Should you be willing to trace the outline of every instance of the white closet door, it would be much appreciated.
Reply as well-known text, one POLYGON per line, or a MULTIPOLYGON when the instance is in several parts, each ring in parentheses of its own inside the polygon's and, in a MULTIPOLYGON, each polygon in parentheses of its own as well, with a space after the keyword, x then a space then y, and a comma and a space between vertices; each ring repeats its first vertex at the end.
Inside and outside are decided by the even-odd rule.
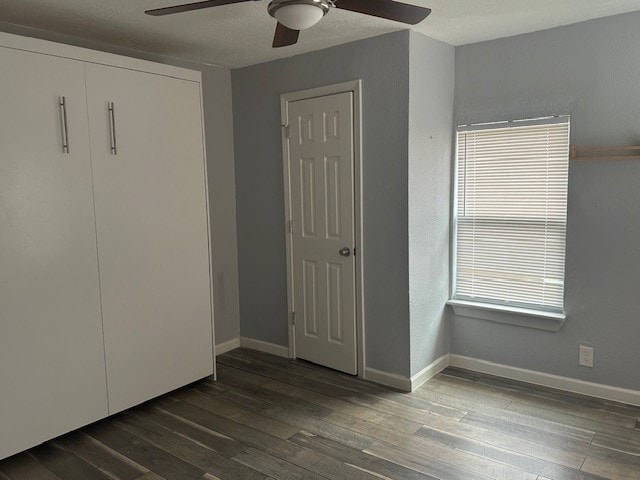
POLYGON ((211 374, 213 366, 208 237, 200 92, 198 83, 113 67, 86 65, 87 76, 98 242, 110 413, 117 412, 211 374), (114 108, 111 115, 108 108, 112 102, 114 108))
POLYGON ((2 151, 0 157, 0 459, 108 415, 100 305, 84 70, 84 63, 5 48, 0 48, 0 144, 2 151), (62 153, 64 123, 58 100, 66 96, 69 153, 62 153))

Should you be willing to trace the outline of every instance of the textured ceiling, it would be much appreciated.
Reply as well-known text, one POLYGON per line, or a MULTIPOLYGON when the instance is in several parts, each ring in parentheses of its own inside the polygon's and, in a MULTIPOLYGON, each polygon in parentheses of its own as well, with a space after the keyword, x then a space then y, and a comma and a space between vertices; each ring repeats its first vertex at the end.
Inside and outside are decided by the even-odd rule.
MULTIPOLYGON (((0 20, 42 29, 195 61, 232 67, 240 67, 320 49, 405 28, 402 24, 334 9, 316 26, 303 32, 298 45, 277 49, 270 48, 276 22, 266 12, 268 0, 248 2, 162 17, 151 17, 143 14, 144 10, 186 2, 167 0, 0 0, 0 20)), ((621 13, 640 10, 640 0, 402 0, 432 8, 434 13, 413 30, 454 45, 459 45, 519 34, 621 13)))

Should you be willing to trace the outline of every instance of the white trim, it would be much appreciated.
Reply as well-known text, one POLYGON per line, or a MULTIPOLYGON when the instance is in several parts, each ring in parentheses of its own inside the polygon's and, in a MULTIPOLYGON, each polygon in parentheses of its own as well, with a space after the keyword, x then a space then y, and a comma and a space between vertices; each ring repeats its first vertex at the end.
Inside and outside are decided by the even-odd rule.
POLYGON ((200 79, 198 82, 199 101, 202 137, 203 143, 202 147, 204 176, 206 221, 207 225, 208 268, 209 266, 209 291, 210 299, 211 321, 212 360, 213 366, 213 378, 217 381, 217 366, 216 359, 217 353, 215 327, 215 312, 214 289, 213 278, 214 274, 213 261, 213 243, 211 223, 211 210, 209 190, 206 135, 204 113, 204 108, 203 87, 200 79))
POLYGON ((240 338, 238 337, 223 343, 216 345, 216 356, 229 352, 240 347, 240 338))
POLYGON ((640 391, 605 385, 521 368, 491 362, 475 358, 451 354, 451 366, 488 374, 538 385, 590 396, 602 399, 610 400, 632 405, 640 406, 640 391))
POLYGON ((271 343, 249 338, 244 337, 240 337, 239 342, 241 347, 266 353, 281 357, 288 358, 289 354, 289 350, 287 347, 271 343))
POLYGON ((53 56, 78 60, 84 62, 105 65, 188 80, 200 83, 202 76, 201 72, 163 64, 87 49, 29 37, 0 32, 0 45, 3 47, 53 56))
POLYGON ((286 133, 289 122, 288 114, 289 102, 348 92, 353 93, 353 109, 354 185, 354 210, 355 244, 356 255, 355 267, 357 351, 358 373, 359 378, 365 378, 366 364, 365 350, 364 269, 363 226, 364 222, 363 209, 362 142, 362 80, 355 80, 342 83, 296 92, 281 94, 281 113, 283 164, 284 194, 286 220, 285 225, 287 281, 288 315, 289 347, 288 356, 296 359, 295 342, 295 329, 291 321, 291 315, 294 311, 293 278, 293 251, 289 229, 289 221, 292 217, 291 210, 289 144, 286 133))
POLYGON ((368 381, 408 392, 411 392, 411 379, 397 374, 390 373, 367 367, 366 366, 364 378, 368 381))
POLYGON ((365 370, 365 374, 364 378, 368 381, 410 392, 414 391, 450 365, 450 354, 447 353, 434 361, 412 377, 406 377, 396 374, 390 373, 367 367, 365 370))
POLYGON ((533 126, 553 124, 570 123, 570 115, 558 115, 554 116, 541 117, 530 119, 510 120, 493 122, 459 125, 456 128, 456 132, 461 132, 505 128, 514 128, 528 126, 533 126))
POLYGON ((537 329, 556 332, 560 330, 566 319, 566 314, 558 312, 550 312, 510 306, 453 299, 447 302, 453 309, 455 314, 459 316, 479 319, 501 323, 537 329))
POLYGON ((442 371, 450 365, 450 354, 447 353, 436 360, 415 375, 411 377, 410 381, 411 383, 411 391, 415 391, 417 389, 433 377, 442 371))

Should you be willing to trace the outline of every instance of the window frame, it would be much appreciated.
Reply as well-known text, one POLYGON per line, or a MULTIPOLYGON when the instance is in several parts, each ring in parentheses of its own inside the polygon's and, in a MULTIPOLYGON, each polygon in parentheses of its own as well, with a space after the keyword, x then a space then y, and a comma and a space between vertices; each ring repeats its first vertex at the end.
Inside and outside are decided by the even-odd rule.
MULTIPOLYGON (((455 298, 457 279, 458 233, 458 203, 459 199, 458 190, 458 177, 460 165, 458 151, 458 137, 461 132, 516 127, 534 126, 567 123, 568 127, 568 141, 570 146, 571 128, 571 119, 569 115, 559 115, 519 120, 513 120, 461 125, 457 126, 454 132, 454 139, 455 143, 452 174, 451 226, 452 232, 450 250, 450 273, 451 279, 448 305, 452 307, 456 315, 463 317, 474 318, 501 323, 551 331, 558 331, 566 319, 566 283, 563 287, 562 309, 559 311, 554 309, 536 308, 530 306, 460 298, 455 298)), ((567 244, 565 235, 564 277, 566 280, 566 248, 567 244)), ((567 223, 565 218, 565 233, 567 223)), ((568 192, 566 201, 568 205, 568 192)))

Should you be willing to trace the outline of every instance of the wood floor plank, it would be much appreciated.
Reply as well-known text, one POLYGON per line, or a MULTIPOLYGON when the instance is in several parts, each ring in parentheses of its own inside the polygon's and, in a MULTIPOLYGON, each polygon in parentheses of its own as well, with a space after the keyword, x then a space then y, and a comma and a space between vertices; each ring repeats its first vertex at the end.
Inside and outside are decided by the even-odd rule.
MULTIPOLYGON (((413 434, 419 430, 423 425, 420 423, 388 415, 383 417, 375 417, 364 421, 369 423, 370 425, 393 431, 409 434, 413 434)), ((353 418, 363 422, 363 419, 340 412, 335 412, 324 418, 328 422, 339 426, 343 425, 348 427, 353 418)))
MULTIPOLYGON (((494 471, 500 474, 492 477, 498 479, 507 478, 511 480, 534 479, 536 475, 530 475, 520 469, 512 467, 462 451, 457 451, 453 448, 429 439, 396 431, 391 428, 384 427, 356 418, 342 418, 342 423, 346 428, 376 438, 375 444, 384 443, 385 447, 395 446, 409 455, 427 456, 431 462, 443 462, 451 467, 460 464, 471 465, 470 470, 483 475, 487 471, 494 471)), ((370 452, 371 446, 362 450, 379 456, 379 452, 370 452)))
POLYGON ((167 415, 160 416, 153 410, 146 410, 140 410, 122 417, 123 421, 137 426, 148 431, 150 435, 153 433, 157 434, 154 438, 158 439, 157 435, 162 436, 168 435, 166 431, 173 432, 179 436, 205 447, 226 457, 231 457, 245 450, 248 446, 234 439, 213 431, 204 428, 194 423, 178 417, 167 415))
POLYGON ((276 356, 264 352, 243 348, 239 348, 228 353, 239 358, 245 358, 254 361, 261 361, 269 365, 276 366, 286 371, 303 376, 310 372, 308 371, 320 369, 324 370, 328 368, 296 359, 292 359, 276 356))
POLYGON ((442 480, 535 480, 537 476, 513 467, 496 462, 489 462, 479 457, 450 449, 442 449, 437 446, 426 448, 419 443, 407 445, 402 448, 382 443, 376 442, 364 452, 399 464, 411 469, 421 472, 442 480))
MULTIPOLYGON (((433 420, 422 428, 418 434, 428 429, 443 432, 455 436, 470 439, 482 439, 483 443, 499 448, 549 461, 575 469, 579 469, 587 456, 584 452, 576 452, 562 442, 551 445, 540 438, 534 439, 529 439, 494 431, 490 429, 434 416, 433 420)), ((583 443, 585 451, 588 447, 588 443, 583 443)))
POLYGON ((276 380, 272 380, 261 387, 279 392, 287 395, 293 398, 305 401, 332 410, 339 411, 343 413, 358 416, 365 419, 369 419, 381 415, 377 410, 365 409, 358 405, 327 395, 317 392, 312 391, 292 385, 276 380))
POLYGON ((133 416, 128 416, 118 423, 119 426, 133 434, 166 451, 171 451, 173 455, 204 472, 209 473, 228 479, 264 480, 266 476, 253 469, 234 461, 211 449, 189 438, 185 438, 170 430, 146 421, 140 417, 133 416))
POLYGON ((110 480, 110 478, 96 468, 59 446, 49 442, 40 446, 36 447, 30 451, 30 455, 34 457, 38 462, 64 480, 85 480, 89 478, 97 480, 110 480))
MULTIPOLYGON (((599 460, 627 465, 631 467, 634 466, 640 469, 640 445, 626 440, 597 433, 591 442, 587 439, 579 440, 556 434, 551 431, 546 431, 531 427, 526 427, 484 417, 481 422, 473 421, 467 422, 467 418, 463 419, 463 423, 470 423, 491 431, 504 434, 509 438, 518 438, 543 445, 547 448, 568 452, 572 452, 599 460)), ((498 444, 489 441, 483 432, 479 431, 476 435, 489 443, 498 444)), ((468 418, 473 419, 473 413, 468 418)), ((570 466, 570 464, 559 462, 570 466)), ((534 452, 535 448, 529 451, 534 452)), ((547 455, 547 459, 552 458, 547 455)))
POLYGON ((354 480, 380 480, 381 477, 374 472, 372 472, 362 469, 351 464, 340 462, 330 457, 326 457, 311 468, 311 469, 329 479, 354 480))
POLYGON ((566 441, 575 441, 587 443, 591 442, 596 434, 595 432, 541 419, 535 417, 515 414, 505 411, 494 415, 472 412, 465 415, 461 420, 464 423, 468 423, 533 440, 540 438, 548 438, 549 435, 555 436, 559 442, 566 441))
POLYGON ((618 402, 591 397, 580 394, 532 384, 514 380, 497 377, 490 375, 482 375, 476 383, 489 385, 495 388, 515 390, 525 393, 537 398, 543 397, 582 406, 596 410, 606 411, 634 418, 640 418, 640 407, 636 406, 622 404, 618 402))
POLYGON ((62 480, 57 475, 40 464, 27 453, 22 453, 1 461, 0 462, 0 471, 12 480, 62 480))
POLYGON ((227 388, 223 387, 218 381, 214 383, 207 380, 190 385, 188 389, 194 389, 204 394, 211 396, 215 396, 222 393, 226 392, 227 388))
POLYGON ((617 463, 605 461, 588 457, 582 467, 582 470, 598 476, 601 478, 627 480, 636 480, 640 479, 640 469, 626 465, 622 465, 617 463))
POLYGON ((497 402, 508 401, 550 409, 575 416, 582 417, 627 428, 633 428, 637 419, 635 415, 631 416, 631 410, 622 407, 618 408, 612 407, 607 410, 602 402, 598 402, 592 399, 587 401, 581 396, 570 394, 561 394, 551 391, 541 391, 535 394, 528 390, 513 390, 497 388, 483 384, 481 379, 473 385, 467 382, 452 380, 444 381, 442 376, 436 376, 424 389, 451 395, 455 397, 467 395, 473 391, 474 400, 485 399, 486 405, 490 405, 489 399, 495 398, 497 402), (597 404, 598 408, 594 408, 597 404))
POLYGON ((111 478, 119 480, 134 480, 148 472, 148 469, 138 464, 94 439, 81 432, 74 432, 54 440, 55 443, 73 453, 111 478))
POLYGON ((270 378, 252 373, 249 368, 243 369, 234 368, 223 364, 218 364, 217 366, 218 380, 214 383, 217 385, 229 384, 235 386, 252 386, 261 385, 271 380, 270 378))
POLYGON ((299 413, 299 414, 315 418, 322 418, 330 414, 333 410, 303 400, 292 398, 282 393, 267 388, 246 386, 244 387, 237 387, 216 397, 221 401, 226 401, 232 404, 242 404, 251 410, 258 411, 273 405, 279 406, 299 413))
POLYGON ((353 376, 330 370, 314 371, 305 377, 332 385, 336 385, 344 388, 351 389, 380 398, 392 398, 399 395, 403 395, 405 392, 381 386, 377 384, 365 381, 353 376))
POLYGON ((634 441, 640 441, 640 431, 631 428, 627 428, 616 425, 610 423, 574 415, 565 412, 547 408, 544 408, 534 404, 528 404, 517 402, 513 402, 505 409, 509 411, 575 427, 593 431, 597 433, 603 433, 634 441))
POLYGON ((640 408, 455 368, 447 368, 413 393, 403 393, 300 360, 291 360, 240 348, 219 357, 219 381, 208 377, 150 402, 6 460, 0 462, 0 480, 216 480, 237 479, 260 480, 296 479, 375 480, 640 480, 640 408))
POLYGON ((365 449, 374 442, 373 438, 365 434, 356 432, 338 425, 322 420, 314 418, 306 417, 295 412, 277 407, 271 407, 261 412, 261 413, 276 420, 296 426, 312 433, 330 438, 353 448, 360 449, 365 449))
POLYGON ((220 382, 229 383, 241 387, 249 383, 243 379, 249 374, 250 381, 256 382, 256 378, 264 380, 260 384, 265 383, 271 380, 279 380, 283 382, 313 391, 345 400, 345 401, 367 407, 378 401, 379 398, 369 394, 361 392, 356 388, 347 388, 330 384, 317 380, 311 378, 292 375, 277 379, 255 375, 243 369, 235 369, 231 367, 223 366, 220 382))
POLYGON ((640 442, 633 441, 628 439, 622 438, 616 436, 597 433, 592 440, 592 444, 614 450, 627 453, 631 455, 638 456, 640 459, 640 442))
POLYGON ((438 415, 458 420, 464 417, 468 412, 451 407, 421 400, 407 396, 402 399, 409 399, 409 402, 401 401, 397 398, 392 400, 386 399, 381 399, 370 407, 371 409, 393 415, 410 420, 418 421, 423 423, 429 419, 431 415, 438 415))
POLYGON ((483 377, 483 374, 450 366, 441 372, 442 375, 446 375, 450 377, 454 377, 463 379, 468 381, 473 382, 483 377))
POLYGON ((93 425, 83 430, 87 434, 152 471, 160 472, 168 480, 194 480, 199 478, 206 472, 161 449, 141 438, 117 426, 114 422, 119 420, 117 416, 115 419, 93 425))
POLYGON ((285 439, 296 433, 299 429, 290 425, 283 423, 250 411, 237 404, 221 401, 217 398, 208 396, 194 390, 182 393, 180 397, 181 400, 192 403, 199 401, 208 405, 208 410, 213 411, 221 416, 250 427, 280 438, 285 439))
POLYGON ((153 472, 149 472, 136 479, 139 480, 167 480, 165 479, 159 475, 153 472))
POLYGON ((220 357, 219 360, 221 364, 236 368, 245 369, 253 373, 274 379, 281 379, 292 375, 305 376, 314 372, 314 370, 303 366, 286 363, 275 365, 271 362, 266 362, 258 358, 253 358, 240 352, 238 354, 231 352, 220 357))
POLYGON ((315 450, 331 458, 334 458, 367 471, 372 472, 384 478, 397 479, 422 480, 432 480, 434 477, 425 474, 391 461, 351 448, 329 439, 304 431, 302 431, 292 437, 291 441, 315 450))
POLYGON ((576 480, 602 480, 602 478, 579 470, 536 457, 492 446, 481 440, 473 440, 461 437, 445 432, 424 428, 415 434, 436 441, 455 449, 463 451, 489 459, 510 465, 533 474, 556 478, 576 480))
POLYGON ((164 415, 173 414, 189 420, 209 429, 223 434, 264 452, 293 464, 306 468, 321 460, 322 456, 312 450, 304 448, 296 444, 270 435, 222 417, 211 411, 207 410, 207 403, 192 404, 185 402, 180 402, 169 409, 164 415))
POLYGON ((419 398, 439 404, 450 406, 465 411, 473 411, 480 408, 487 407, 503 409, 513 402, 510 398, 486 395, 484 395, 480 392, 476 395, 461 394, 459 390, 450 386, 445 393, 438 385, 427 382, 420 388, 408 395, 419 398))
POLYGON ((289 463, 256 449, 250 448, 232 458, 234 460, 263 473, 272 478, 282 480, 326 480, 327 477, 324 477, 295 465, 289 463))

